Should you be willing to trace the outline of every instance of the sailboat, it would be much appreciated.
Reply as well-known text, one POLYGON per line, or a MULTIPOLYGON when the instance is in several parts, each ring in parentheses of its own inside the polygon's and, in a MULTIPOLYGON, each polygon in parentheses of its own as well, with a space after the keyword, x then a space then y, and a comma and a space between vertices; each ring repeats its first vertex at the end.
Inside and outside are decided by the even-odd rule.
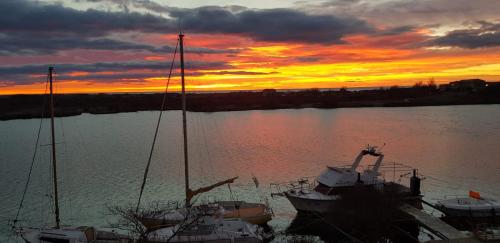
POLYGON ((188 223, 185 228, 179 224, 175 226, 162 228, 151 232, 147 236, 147 241, 152 243, 175 242, 232 242, 255 243, 263 242, 263 238, 261 235, 263 232, 259 226, 247 223, 237 219, 223 219, 210 216, 205 216, 190 224, 188 223))
MULTIPOLYGON (((185 207, 167 213, 161 217, 138 216, 138 220, 146 226, 149 230, 146 236, 146 240, 150 242, 250 242, 262 242, 263 238, 263 232, 262 228, 244 221, 239 218, 229 219, 224 218, 224 209, 221 205, 212 207, 207 205, 193 206, 191 201, 195 196, 226 184, 232 183, 238 178, 235 177, 204 187, 194 190, 190 188, 189 179, 188 152, 186 114, 186 104, 183 43, 184 35, 180 32, 178 42, 180 49, 180 60, 182 92, 182 116, 183 138, 184 171, 185 183, 185 207)), ((139 208, 140 198, 137 208, 139 208)))
MULTIPOLYGON (((48 73, 50 85, 50 104, 51 126, 51 143, 52 165, 53 194, 54 206, 55 226, 50 228, 20 228, 16 229, 19 236, 27 243, 44 243, 49 242, 72 243, 87 243, 98 242, 117 243, 132 242, 127 236, 118 234, 113 232, 109 232, 98 230, 93 227, 86 226, 70 227, 61 227, 60 220, 58 192, 56 153, 55 138, 54 115, 53 90, 53 67, 49 67, 48 73)), ((17 221, 17 219, 15 219, 14 226, 17 221)))
MULTIPOLYGON (((183 44, 183 34, 179 35, 181 67, 182 91, 182 106, 184 150, 185 172, 185 184, 186 206, 196 211, 198 207, 203 207, 201 211, 206 212, 206 208, 223 215, 224 218, 238 218, 250 223, 264 226, 272 219, 273 213, 268 203, 252 203, 244 201, 221 201, 200 205, 191 205, 191 199, 195 196, 211 190, 223 185, 233 183, 238 177, 231 178, 211 185, 194 190, 190 189, 189 181, 188 155, 186 121, 186 104, 184 80, 184 67, 183 44)), ((184 208, 165 212, 159 213, 154 213, 150 215, 137 215, 140 222, 148 229, 155 229, 163 227, 173 226, 183 220, 187 212, 184 208)), ((254 182, 257 180, 254 176, 254 182)))

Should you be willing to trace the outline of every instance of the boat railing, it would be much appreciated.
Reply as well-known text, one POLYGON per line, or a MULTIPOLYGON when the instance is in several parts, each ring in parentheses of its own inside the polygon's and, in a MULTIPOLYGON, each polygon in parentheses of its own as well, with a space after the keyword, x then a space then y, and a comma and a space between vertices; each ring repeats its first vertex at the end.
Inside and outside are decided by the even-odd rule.
POLYGON ((272 183, 270 185, 271 196, 281 196, 285 195, 283 193, 287 191, 294 190, 298 190, 304 192, 309 192, 313 190, 317 186, 316 177, 312 176, 308 177, 301 177, 300 179, 291 181, 284 182, 272 183))
MULTIPOLYGON (((403 180, 409 180, 412 175, 414 168, 408 165, 402 163, 396 162, 385 162, 380 165, 378 170, 377 175, 369 184, 379 184, 380 181, 385 182, 393 182, 398 184, 402 184, 403 180)), ((272 183, 270 185, 271 196, 283 196, 285 191, 295 190, 301 191, 306 193, 312 191, 317 185, 316 177, 312 176, 307 177, 301 177, 300 179, 291 181, 284 182, 272 183)), ((359 166, 357 171, 361 173, 367 171, 374 169, 374 165, 369 165, 367 166, 359 166)), ((348 169, 351 168, 351 165, 343 165, 341 166, 335 166, 335 168, 344 168, 348 169)))
POLYGON ((454 199, 458 199, 466 197, 462 194, 462 195, 455 194, 453 195, 443 195, 443 197, 437 200, 443 200, 454 199))
MULTIPOLYGON (((398 162, 383 162, 380 166, 378 170, 378 176, 382 178, 385 182, 394 182, 400 184, 403 180, 408 179, 412 176, 413 170, 415 170, 416 169, 408 165, 398 162)), ((369 169, 373 169, 374 165, 368 165, 369 169)))

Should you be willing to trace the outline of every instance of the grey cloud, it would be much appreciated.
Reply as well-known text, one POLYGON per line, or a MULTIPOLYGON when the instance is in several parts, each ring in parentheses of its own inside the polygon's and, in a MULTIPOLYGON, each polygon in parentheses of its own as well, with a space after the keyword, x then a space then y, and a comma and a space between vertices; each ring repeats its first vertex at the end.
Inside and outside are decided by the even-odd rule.
POLYGON ((125 11, 129 11, 131 7, 132 8, 143 9, 148 10, 153 12, 162 13, 167 12, 170 8, 166 6, 157 3, 153 1, 147 0, 74 0, 72 1, 79 2, 85 2, 96 3, 111 4, 119 6, 119 7, 125 11))
POLYGON ((300 62, 316 62, 322 59, 319 57, 310 56, 308 57, 297 57, 296 60, 300 62))
POLYGON ((385 29, 387 30, 379 30, 377 34, 378 35, 380 36, 395 35, 401 34, 414 31, 415 29, 415 27, 414 26, 410 26, 406 25, 408 26, 401 26, 385 29))
POLYGON ((177 30, 175 23, 170 20, 155 15, 132 12, 108 12, 91 9, 84 11, 69 8, 54 4, 49 5, 36 2, 31 2, 23 0, 2 0, 0 3, 0 31, 4 33, 29 32, 33 34, 38 34, 40 37, 57 35, 60 36, 75 36, 98 37, 114 32, 123 32, 136 31, 148 33, 163 33, 177 30))
POLYGON ((481 25, 480 28, 466 29, 455 30, 447 33, 445 36, 439 37, 428 42, 427 44, 431 46, 445 46, 465 48, 469 49, 482 48, 493 47, 500 46, 500 23, 495 24, 487 22, 480 22, 481 25))
MULTIPOLYGON (((70 78, 69 74, 72 72, 89 72, 90 76, 86 78, 82 77, 71 77, 71 79, 81 80, 88 80, 91 78, 105 82, 113 81, 120 78, 133 78, 150 77, 154 75, 146 73, 119 73, 124 72, 148 70, 158 72, 164 70, 164 75, 167 75, 170 67, 170 62, 156 62, 138 61, 136 62, 106 62, 87 64, 58 64, 50 65, 55 67, 56 72, 62 78, 70 78), (103 72, 105 71, 117 72, 117 74, 105 75, 107 74, 92 74, 98 72, 103 72)), ((8 66, 0 67, 0 76, 2 81, 5 82, 5 81, 18 84, 27 84, 42 81, 39 79, 34 79, 28 76, 33 75, 42 75, 46 73, 49 65, 24 65, 22 66, 8 66)), ((227 63, 221 62, 189 61, 191 62, 186 62, 187 74, 194 73, 198 70, 213 70, 227 68, 231 67, 226 64, 227 63)), ((179 68, 178 62, 173 67, 179 68)))
POLYGON ((62 50, 81 49, 108 50, 121 50, 144 51, 156 52, 167 51, 172 52, 173 48, 169 46, 159 48, 149 45, 133 43, 105 38, 95 39, 89 39, 68 37, 56 38, 49 38, 39 39, 24 35, 8 35, 0 34, 0 45, 2 48, 0 51, 0 55, 33 55, 52 54, 62 50))
MULTIPOLYGON (((64 37, 49 37, 42 40, 27 34, 16 34, 10 35, 0 34, 0 46, 3 46, 0 50, 0 56, 27 55, 34 55, 53 54, 59 51, 78 49, 107 50, 124 51, 146 51, 154 53, 169 53, 173 52, 175 47, 166 45, 164 46, 158 47, 150 45, 104 38, 94 38, 64 37)), ((239 50, 231 50, 215 49, 196 47, 192 47, 188 49, 190 53, 201 54, 228 53, 235 53, 239 50)))
POLYGON ((91 9, 84 11, 68 8, 61 5, 46 5, 36 2, 30 2, 23 0, 2 0, 0 4, 0 32, 9 33, 27 32, 39 38, 53 36, 101 37, 117 32, 128 32, 133 31, 145 33, 175 33, 178 29, 178 22, 180 22, 184 30, 191 33, 224 34, 237 34, 244 35, 257 40, 268 41, 326 43, 341 43, 344 36, 349 34, 370 32, 374 30, 367 22, 351 17, 337 17, 330 15, 314 15, 291 9, 277 9, 255 10, 235 6, 225 7, 203 7, 192 9, 168 8, 169 18, 137 12, 108 12, 91 9))
POLYGON ((330 0, 319 3, 312 3, 308 1, 299 2, 297 7, 307 12, 319 14, 332 14, 340 16, 354 16, 387 26, 403 26, 407 25, 414 26, 418 26, 434 24, 447 25, 456 25, 466 22, 484 20, 492 21, 498 18, 498 14, 500 7, 497 0, 420 0, 416 1, 398 0, 384 1, 362 0, 330 0))
POLYGON ((277 9, 255 10, 247 9, 236 12, 232 12, 226 8, 211 6, 192 9, 176 9, 170 11, 170 15, 175 18, 179 19, 184 29, 198 33, 213 33, 236 34, 245 35, 254 39, 264 41, 293 42, 324 43, 343 43, 342 39, 345 35, 357 33, 368 33, 374 30, 370 25, 363 21, 355 18, 340 18, 329 15, 314 15, 290 9, 277 9))

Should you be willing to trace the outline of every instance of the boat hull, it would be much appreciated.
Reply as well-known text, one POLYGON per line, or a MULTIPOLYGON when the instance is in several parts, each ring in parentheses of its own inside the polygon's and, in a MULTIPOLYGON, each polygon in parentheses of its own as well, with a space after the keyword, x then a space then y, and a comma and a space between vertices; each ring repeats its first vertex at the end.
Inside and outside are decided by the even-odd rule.
POLYGON ((260 243, 263 241, 259 239, 251 237, 243 238, 237 238, 231 239, 233 238, 221 239, 212 239, 202 238, 191 236, 185 236, 181 237, 175 237, 167 241, 165 240, 161 240, 157 241, 153 240, 148 240, 144 242, 151 243, 164 243, 168 242, 175 243, 175 242, 179 243, 183 242, 196 243, 208 243, 206 242, 215 243, 260 243))
MULTIPOLYGON (((272 219, 272 213, 266 205, 257 203, 249 203, 242 201, 222 201, 217 204, 216 208, 210 208, 205 205, 197 206, 202 212, 209 212, 206 214, 212 214, 215 216, 221 213, 224 219, 240 219, 249 223, 262 226, 272 219)), ((145 227, 151 230, 166 227, 170 227, 178 224, 184 220, 184 216, 174 211, 160 217, 141 217, 139 220, 145 227)))
POLYGON ((333 199, 331 200, 313 199, 287 194, 286 195, 287 198, 295 208, 297 211, 305 213, 314 214, 320 214, 331 213, 335 211, 335 205, 337 200, 333 199))
POLYGON ((61 242, 72 243, 89 243, 93 242, 106 243, 127 243, 134 242, 128 236, 122 235, 112 232, 97 230, 92 227, 82 226, 74 228, 63 228, 59 229, 51 228, 46 229, 28 228, 22 229, 20 233, 23 240, 27 243, 61 242))
MULTIPOLYGON (((268 213, 255 214, 249 213, 245 213, 239 212, 239 216, 237 212, 231 212, 227 214, 224 214, 224 218, 228 219, 233 218, 238 218, 246 222, 257 225, 264 225, 272 219, 272 215, 268 213)), ((170 220, 150 218, 141 218, 140 221, 146 228, 150 229, 155 229, 165 227, 170 227, 179 224, 183 220, 170 220)))
POLYGON ((227 219, 230 218, 238 218, 246 222, 253 224, 260 225, 264 225, 272 219, 272 213, 266 205, 257 203, 249 203, 241 201, 222 201, 218 203, 224 208, 225 212, 223 213, 223 217, 227 219))
POLYGON ((226 219, 216 218, 209 216, 203 216, 195 221, 189 222, 184 226, 177 225, 173 227, 169 227, 163 228, 149 232, 146 237, 145 242, 153 242, 157 243, 172 242, 222 242, 220 243, 226 242, 231 243, 235 242, 248 243, 255 243, 263 241, 262 229, 258 226, 249 224, 238 219, 226 219))
POLYGON ((478 199, 469 197, 467 198, 456 198, 448 199, 440 201, 435 206, 447 216, 452 217, 458 217, 481 218, 487 218, 500 217, 500 204, 495 200, 486 198, 482 198, 478 199))
POLYGON ((182 221, 180 220, 167 220, 163 219, 147 218, 141 218, 140 221, 146 228, 151 230, 154 229, 165 227, 170 227, 178 224, 182 221))
POLYGON ((482 210, 460 209, 449 208, 442 206, 437 206, 446 216, 451 217, 466 217, 483 218, 496 217, 500 217, 500 210, 486 209, 482 210))

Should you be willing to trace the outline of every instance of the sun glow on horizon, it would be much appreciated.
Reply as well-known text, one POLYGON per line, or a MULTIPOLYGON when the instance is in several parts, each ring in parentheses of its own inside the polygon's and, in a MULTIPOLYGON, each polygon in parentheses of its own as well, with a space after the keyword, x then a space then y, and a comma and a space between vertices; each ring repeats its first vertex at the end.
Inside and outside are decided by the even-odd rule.
MULTIPOLYGON (((304 44, 255 41, 236 35, 227 36, 205 35, 187 35, 188 51, 185 56, 186 64, 186 83, 188 91, 257 90, 272 88, 279 89, 340 88, 409 86, 419 81, 433 79, 439 84, 462 79, 479 78, 489 81, 500 81, 500 48, 478 49, 407 47, 408 43, 422 39, 422 33, 429 33, 427 29, 419 29, 414 32, 397 35, 371 37, 364 35, 355 35, 347 36, 343 44, 304 44), (205 51, 206 46, 221 48, 216 51, 205 51)), ((110 51, 108 55, 118 61, 99 61, 100 69, 93 70, 88 68, 67 72, 61 71, 57 80, 60 93, 103 93, 164 92, 173 51, 171 53, 155 54, 139 52, 131 53, 120 53, 115 57, 110 51), (121 68, 119 61, 130 66, 130 68, 121 68), (105 67, 112 66, 118 62, 118 66, 106 70, 105 67), (157 67, 149 68, 150 64, 157 67)), ((0 95, 23 94, 39 94, 44 93, 46 74, 42 72, 25 75, 22 82, 14 83, 0 76, 0 95)), ((72 55, 80 55, 90 60, 103 57, 103 51, 71 52, 72 55)), ((177 63, 169 89, 172 93, 180 91, 177 63)), ((175 41, 174 38, 159 36, 159 40, 175 41)), ((65 57, 56 56, 54 60, 62 58, 60 63, 64 63, 65 57)), ((6 60, 16 60, 17 57, 2 57, 6 60)), ((57 63, 54 69, 58 70, 57 63)))

